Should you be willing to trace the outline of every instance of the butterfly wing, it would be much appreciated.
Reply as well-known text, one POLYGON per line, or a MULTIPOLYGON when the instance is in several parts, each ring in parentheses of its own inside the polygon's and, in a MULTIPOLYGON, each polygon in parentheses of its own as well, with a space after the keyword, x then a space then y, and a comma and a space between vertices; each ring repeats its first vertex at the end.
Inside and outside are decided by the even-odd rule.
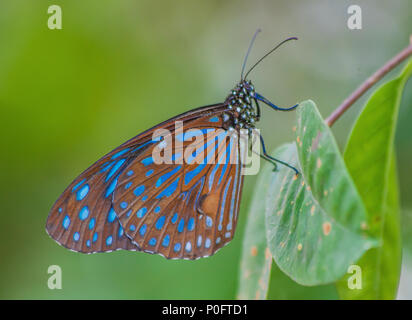
POLYGON ((63 193, 53 206, 46 223, 46 229, 50 236, 63 246, 72 250, 86 253, 106 251, 110 251, 114 249, 127 249, 131 250, 135 247, 124 234, 113 212, 110 190, 117 178, 118 173, 122 171, 126 165, 128 148, 123 148, 118 151, 109 154, 101 159, 78 177, 71 184, 63 193), (107 238, 112 235, 112 246, 107 246, 107 238))
MULTIPOLYGON (((206 150, 207 161, 201 161, 203 155, 199 154, 198 163, 194 160, 190 163, 185 161, 181 164, 157 164, 146 160, 151 158, 151 153, 149 149, 129 165, 128 170, 119 176, 119 188, 114 192, 113 205, 126 234, 136 246, 147 252, 160 254, 167 258, 180 259, 194 259, 211 255, 231 240, 235 230, 243 180, 240 170, 239 145, 235 135, 231 141, 227 131, 222 130, 222 124, 218 121, 212 125, 202 120, 189 122, 190 127, 206 129, 220 129, 195 148, 206 150), (210 158, 214 158, 214 163, 210 163, 210 158)), ((187 147, 186 143, 181 151, 174 147, 172 155, 175 159, 187 147)), ((173 140, 177 137, 173 132, 173 140)))
POLYGON ((225 127, 221 116, 226 110, 224 103, 196 109, 166 121, 152 128, 130 140, 103 157, 78 177, 64 192, 54 205, 47 220, 46 229, 50 236, 63 246, 72 250, 87 253, 109 251, 118 249, 139 250, 161 254, 168 258, 186 258, 191 259, 210 255, 232 239, 237 219, 238 206, 243 179, 240 173, 240 161, 236 160, 238 144, 231 144, 230 150, 225 143, 218 145, 217 161, 229 150, 230 164, 166 164, 144 163, 160 140, 152 140, 152 134, 156 128, 165 128, 174 133, 174 123, 178 120, 183 121, 185 128, 220 128, 225 127), (146 194, 142 189, 138 186, 144 186, 146 194), (152 170, 152 174, 146 175, 152 170))

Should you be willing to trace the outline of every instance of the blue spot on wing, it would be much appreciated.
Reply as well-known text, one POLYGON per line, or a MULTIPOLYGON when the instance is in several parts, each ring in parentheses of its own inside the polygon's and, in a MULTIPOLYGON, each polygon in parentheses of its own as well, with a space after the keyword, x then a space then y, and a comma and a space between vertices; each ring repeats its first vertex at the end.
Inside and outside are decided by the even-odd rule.
POLYGON ((145 214, 147 212, 147 208, 146 207, 142 207, 142 208, 138 210, 136 214, 138 218, 142 218, 145 214))
POLYGON ((127 159, 122 159, 118 161, 117 162, 109 172, 106 177, 105 182, 107 182, 116 172, 123 164, 126 160, 127 159))
POLYGON ((211 241, 208 237, 205 242, 205 248, 209 248, 211 244, 211 241))
POLYGON ((219 120, 220 119, 216 116, 211 118, 210 117, 209 122, 218 122, 219 120))
POLYGON ((157 199, 161 199, 164 197, 168 197, 172 195, 176 190, 178 186, 180 178, 181 177, 179 177, 172 183, 160 193, 156 196, 157 199))
POLYGON ((145 186, 143 185, 138 186, 134 191, 134 193, 136 196, 140 196, 144 191, 145 190, 145 186))
POLYGON ((108 170, 115 162, 116 161, 112 161, 112 162, 107 163, 103 165, 101 170, 99 171, 102 173, 108 170))
POLYGON ((112 156, 112 159, 116 159, 117 158, 125 153, 130 150, 130 148, 126 148, 116 153, 112 156))
POLYGON ((165 216, 161 216, 163 217, 160 217, 157 221, 155 226, 157 230, 161 230, 164 225, 166 217, 165 216))
POLYGON ((188 171, 185 175, 184 179, 185 183, 185 185, 189 184, 192 179, 197 175, 205 168, 206 164, 205 162, 204 164, 200 164, 196 166, 196 168, 191 171, 188 171))
POLYGON ((109 211, 107 219, 109 223, 111 223, 115 220, 116 216, 116 213, 114 209, 113 208, 112 206, 109 211))
POLYGON ((177 167, 170 171, 166 173, 160 177, 159 178, 156 183, 156 187, 159 187, 172 176, 179 171, 182 167, 183 166, 177 166, 177 167))
POLYGON ((107 188, 106 190, 105 197, 107 198, 114 190, 117 184, 118 178, 120 176, 117 176, 110 184, 107 188))
POLYGON ((69 226, 71 221, 69 216, 67 215, 66 215, 63 220, 62 224, 63 228, 67 230, 69 226))
POLYGON ((158 142, 159 140, 160 142, 160 137, 156 137, 158 138, 154 140, 150 140, 146 142, 140 146, 135 149, 136 151, 140 149, 141 149, 149 144, 158 142))
POLYGON ((74 192, 80 185, 84 183, 86 179, 85 178, 83 179, 73 187, 72 191, 74 192))
POLYGON ((211 217, 210 216, 206 216, 206 226, 210 228, 211 226, 212 228, 213 222, 213 221, 211 217))
POLYGON ((180 223, 179 221, 178 227, 177 229, 180 234, 183 230, 184 228, 184 218, 181 218, 180 223))
POLYGON ((89 222, 89 230, 92 230, 94 228, 96 219, 94 218, 92 218, 89 222))
POLYGON ((153 158, 151 157, 149 157, 144 159, 140 162, 145 166, 149 165, 153 163, 153 158))
POLYGON ((162 244, 162 246, 167 247, 169 245, 170 241, 170 235, 167 234, 164 238, 162 244))
POLYGON ((84 186, 77 191, 76 195, 76 199, 79 201, 83 200, 86 196, 88 193, 90 188, 88 184, 85 184, 84 186))
POLYGON ((89 215, 89 210, 88 206, 84 206, 79 212, 79 216, 80 220, 85 220, 89 215))
POLYGON ((194 228, 195 223, 194 222, 194 218, 190 218, 188 222, 187 227, 188 231, 192 231, 194 228))
POLYGON ((174 251, 177 252, 179 252, 181 248, 181 244, 180 243, 176 243, 174 247, 174 251))
POLYGON ((145 236, 143 235, 145 234, 147 229, 147 225, 145 224, 143 225, 141 226, 143 227, 141 227, 139 232, 141 236, 145 236))

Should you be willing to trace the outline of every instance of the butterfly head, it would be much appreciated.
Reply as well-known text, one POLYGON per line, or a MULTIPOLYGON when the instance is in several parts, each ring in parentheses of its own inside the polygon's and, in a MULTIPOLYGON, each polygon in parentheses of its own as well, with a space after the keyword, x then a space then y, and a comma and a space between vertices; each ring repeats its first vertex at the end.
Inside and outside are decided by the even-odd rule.
POLYGON ((247 80, 243 80, 232 89, 230 93, 226 99, 226 103, 228 108, 232 115, 233 119, 232 124, 233 129, 251 129, 255 128, 255 123, 259 121, 260 115, 259 108, 256 102, 255 94, 255 90, 253 85, 251 81, 247 80))

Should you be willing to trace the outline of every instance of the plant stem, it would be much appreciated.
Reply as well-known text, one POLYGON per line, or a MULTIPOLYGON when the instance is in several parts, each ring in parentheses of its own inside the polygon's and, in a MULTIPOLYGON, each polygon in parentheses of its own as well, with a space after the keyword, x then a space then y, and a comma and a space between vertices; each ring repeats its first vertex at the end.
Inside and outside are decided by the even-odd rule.
POLYGON ((334 124, 336 120, 340 118, 342 114, 354 104, 362 95, 392 69, 398 65, 412 54, 412 35, 410 41, 410 45, 403 50, 390 60, 363 83, 346 99, 342 103, 337 109, 333 111, 329 117, 325 120, 329 127, 330 127, 334 124))

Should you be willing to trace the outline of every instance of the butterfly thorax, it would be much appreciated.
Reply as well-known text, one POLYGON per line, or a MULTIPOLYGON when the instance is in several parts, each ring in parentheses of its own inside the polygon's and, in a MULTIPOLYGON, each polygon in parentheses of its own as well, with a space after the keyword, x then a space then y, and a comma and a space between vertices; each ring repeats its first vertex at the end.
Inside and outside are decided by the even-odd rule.
POLYGON ((231 114, 233 118, 232 125, 228 127, 229 130, 240 129, 251 129, 255 128, 255 124, 260 118, 260 114, 257 103, 256 104, 254 87, 251 82, 246 80, 242 80, 231 92, 226 99, 225 102, 227 104, 231 114))

